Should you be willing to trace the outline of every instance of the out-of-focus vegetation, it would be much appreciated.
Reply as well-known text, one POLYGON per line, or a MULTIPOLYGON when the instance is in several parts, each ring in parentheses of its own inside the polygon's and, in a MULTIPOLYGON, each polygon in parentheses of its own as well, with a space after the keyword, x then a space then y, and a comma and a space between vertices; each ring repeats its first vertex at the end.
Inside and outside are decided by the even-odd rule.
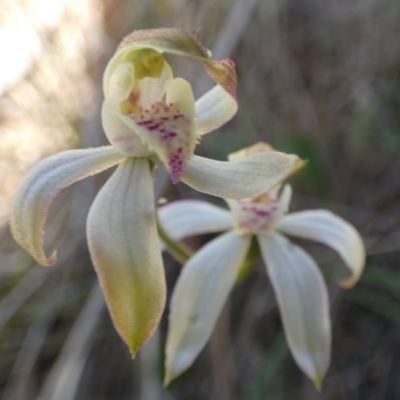
MULTIPOLYGON (((198 1, 162 0, 147 2, 136 0, 2 0, 0 15, 0 217, 2 224, 0 253, 0 398, 4 400, 109 400, 113 399, 164 400, 228 400, 399 399, 400 395, 400 105, 400 2, 393 0, 268 0, 198 1), (166 390, 162 388, 162 364, 167 318, 163 319, 159 331, 133 362, 107 316, 86 246, 83 222, 92 199, 105 177, 90 178, 65 191, 52 207, 48 232, 48 246, 59 249, 59 264, 50 270, 37 265, 11 240, 6 221, 12 195, 25 173, 41 158, 68 147, 88 147, 106 143, 100 124, 99 112, 102 100, 101 79, 105 64, 123 36, 133 30, 164 26, 183 27, 198 35, 216 58, 230 57, 236 61, 239 78, 239 113, 226 127, 203 138, 198 152, 213 158, 225 159, 228 153, 259 140, 268 141, 279 150, 295 152, 311 161, 305 170, 291 180, 295 189, 293 208, 329 208, 358 226, 366 242, 369 255, 367 267, 359 285, 346 293, 331 285, 333 332, 332 362, 321 393, 316 392, 311 382, 299 371, 288 352, 272 290, 261 264, 235 288, 209 344, 192 368, 166 390)), ((304 243, 322 266, 328 281, 342 272, 338 257, 321 246, 304 243)), ((189 61, 176 66, 177 73, 192 81, 198 96, 211 84, 202 71, 189 61)), ((159 179, 156 190, 168 198, 202 196, 183 185, 167 186, 159 179)), ((169 256, 164 257, 170 292, 181 268, 169 256)), ((198 239, 189 243, 195 248, 204 243, 198 239)))

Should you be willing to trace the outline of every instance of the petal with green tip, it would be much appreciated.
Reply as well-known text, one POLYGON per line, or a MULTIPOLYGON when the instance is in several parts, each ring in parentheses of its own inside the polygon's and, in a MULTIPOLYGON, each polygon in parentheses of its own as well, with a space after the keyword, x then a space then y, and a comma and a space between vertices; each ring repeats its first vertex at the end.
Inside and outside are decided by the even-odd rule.
POLYGON ((280 183, 303 166, 304 162, 295 155, 287 154, 274 151, 265 153, 256 153, 240 159, 227 162, 213 160, 197 156, 192 156, 182 177, 182 181, 196 190, 226 199, 237 199, 252 198, 264 193, 280 183))
POLYGON ((271 235, 259 235, 258 239, 262 255, 267 267, 267 271, 276 295, 287 340, 293 356, 297 364, 303 371, 315 384, 319 389, 330 362, 331 344, 331 326, 329 312, 329 304, 328 295, 325 283, 319 268, 309 255, 299 247, 290 243, 286 238, 279 234, 275 233, 271 235))
POLYGON ((171 302, 171 310, 169 320, 169 328, 166 347, 166 361, 165 384, 167 384, 183 372, 191 365, 206 343, 212 333, 214 326, 229 293, 234 284, 243 261, 250 245, 251 236, 239 236, 230 231, 211 241, 193 256, 184 267, 174 290, 171 302))
POLYGON ((87 233, 90 253, 115 327, 134 355, 152 334, 158 325, 164 308, 166 291, 165 280, 158 236, 156 227, 153 185, 149 162, 146 158, 129 158, 120 165, 98 194, 90 210, 87 222, 87 233))

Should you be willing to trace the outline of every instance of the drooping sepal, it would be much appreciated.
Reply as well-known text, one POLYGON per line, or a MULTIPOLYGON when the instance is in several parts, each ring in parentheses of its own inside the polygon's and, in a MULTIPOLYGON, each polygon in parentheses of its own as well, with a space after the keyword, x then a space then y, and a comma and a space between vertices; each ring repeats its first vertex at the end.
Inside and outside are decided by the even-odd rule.
POLYGON ((337 251, 351 272, 350 277, 343 279, 339 283, 343 288, 348 289, 352 287, 356 284, 360 277, 364 268, 366 257, 366 253, 362 238, 354 226, 338 216, 327 210, 307 210, 286 215, 281 222, 279 226, 279 230, 284 233, 302 238, 316 241, 324 244, 337 251))
POLYGON ((165 376, 165 384, 167 384, 187 369, 193 362, 205 345, 210 336, 227 297, 237 278, 239 269, 250 245, 250 236, 237 236, 234 232, 229 231, 208 243, 192 257, 184 267, 174 290, 171 301, 171 308, 169 320, 169 328, 166 347, 165 376))
POLYGON ((159 241, 156 227, 153 186, 149 161, 145 158, 129 158, 117 169, 98 194, 90 210, 87 222, 87 233, 90 253, 105 296, 107 305, 116 329, 129 348, 133 356, 152 334, 157 326, 164 308, 166 288, 159 241))
POLYGON ((112 146, 102 148, 64 151, 41 161, 29 172, 17 190, 12 207, 10 221, 11 231, 15 240, 40 264, 46 266, 53 266, 56 262, 56 252, 54 251, 50 257, 46 256, 43 249, 45 224, 48 211, 51 203, 61 190, 81 179, 96 174, 121 162, 125 157, 117 152, 112 146))
POLYGON ((322 381, 329 366, 331 351, 331 325, 329 311, 329 302, 327 289, 322 274, 313 259, 301 248, 292 244, 282 235, 275 233, 271 235, 259 235, 258 239, 262 255, 267 267, 267 271, 276 295, 286 337, 293 356, 297 364, 308 377, 313 380, 316 387, 320 389, 322 381))

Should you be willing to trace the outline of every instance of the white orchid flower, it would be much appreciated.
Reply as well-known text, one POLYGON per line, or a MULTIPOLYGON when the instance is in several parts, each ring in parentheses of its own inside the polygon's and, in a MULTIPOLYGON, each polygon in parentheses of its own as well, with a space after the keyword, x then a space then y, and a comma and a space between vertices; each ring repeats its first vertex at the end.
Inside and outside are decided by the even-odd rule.
POLYGON ((159 219, 166 232, 175 240, 198 234, 227 231, 201 248, 185 265, 172 295, 166 351, 166 384, 178 376, 191 365, 208 340, 229 293, 234 285, 249 249, 252 238, 256 237, 272 285, 276 295, 287 340, 295 360, 304 373, 313 380, 319 388, 330 362, 331 334, 328 293, 323 277, 314 260, 302 249, 288 240, 284 234, 317 241, 331 247, 338 252, 351 271, 351 276, 339 283, 347 289, 356 283, 362 271, 365 261, 365 251, 362 239, 354 227, 341 218, 326 210, 313 210, 286 214, 291 198, 291 186, 285 185, 279 197, 277 188, 256 198, 243 200, 227 200, 231 212, 205 202, 194 200, 176 201, 159 208, 159 219))
POLYGON ((237 110, 236 93, 236 77, 234 65, 230 60, 211 61, 209 52, 189 33, 175 28, 134 32, 124 39, 105 70, 103 85, 105 98, 102 110, 103 126, 111 145, 101 148, 65 151, 44 160, 32 169, 17 191, 11 215, 11 227, 14 238, 40 265, 51 266, 56 263, 56 251, 48 257, 43 248, 46 215, 52 201, 61 190, 75 182, 118 164, 117 169, 98 194, 89 212, 87 223, 87 233, 90 253, 103 290, 114 325, 133 355, 155 330, 164 308, 166 287, 155 217, 152 171, 154 164, 164 164, 174 183, 181 180, 201 191, 219 196, 234 198, 253 196, 274 185, 301 161, 296 157, 280 154, 265 156, 256 155, 252 158, 232 163, 209 160, 193 154, 196 143, 202 135, 219 127, 233 117, 237 110), (163 57, 164 52, 191 57, 200 61, 217 85, 195 102, 190 84, 182 78, 173 78, 171 68, 163 57), (252 184, 242 185, 250 179, 252 184))

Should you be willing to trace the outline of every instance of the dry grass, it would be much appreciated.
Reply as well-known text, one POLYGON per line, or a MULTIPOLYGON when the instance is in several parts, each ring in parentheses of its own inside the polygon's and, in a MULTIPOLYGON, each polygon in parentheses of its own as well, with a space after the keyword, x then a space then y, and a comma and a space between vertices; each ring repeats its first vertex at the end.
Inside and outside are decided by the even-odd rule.
MULTIPOLYGON (((320 394, 294 364, 284 340, 274 296, 262 265, 258 265, 248 278, 236 287, 211 341, 192 368, 166 390, 161 387, 162 362, 166 328, 165 317, 155 338, 143 349, 137 360, 131 362, 128 352, 114 330, 103 305, 86 246, 83 221, 93 197, 106 176, 90 179, 67 190, 57 201, 48 224, 48 243, 60 249, 60 261, 54 269, 41 269, 13 243, 6 226, 2 229, 0 248, 0 398, 6 400, 109 400, 113 399, 164 400, 244 400, 341 399, 392 400, 400 398, 400 254, 399 250, 400 138, 400 46, 399 3, 394 0, 325 0, 215 1, 159 0, 150 3, 137 0, 70 1, 55 25, 33 13, 35 2, 4 0, 0 25, 36 31, 39 51, 30 39, 19 46, 34 57, 25 72, 5 89, 0 101, 0 217, 5 221, 13 191, 24 174, 38 159, 67 147, 100 145, 105 140, 100 126, 101 76, 106 62, 122 36, 134 29, 176 25, 191 30, 219 57, 233 57, 238 68, 240 111, 233 121, 203 139, 198 152, 222 160, 229 152, 262 139, 281 150, 293 151, 311 160, 306 170, 291 181, 295 188, 294 209, 327 207, 353 222, 363 233, 370 255, 364 277, 356 288, 346 293, 330 285, 334 336, 332 364, 320 394)), ((308 247, 320 262, 329 280, 338 264, 337 257, 318 246, 308 247)), ((210 82, 197 76, 200 71, 185 63, 177 72, 193 80, 197 94, 205 91, 210 82)), ((158 191, 170 197, 201 196, 185 186, 171 187, 158 183, 158 191)), ((181 268, 166 255, 164 262, 170 291, 181 268)))

